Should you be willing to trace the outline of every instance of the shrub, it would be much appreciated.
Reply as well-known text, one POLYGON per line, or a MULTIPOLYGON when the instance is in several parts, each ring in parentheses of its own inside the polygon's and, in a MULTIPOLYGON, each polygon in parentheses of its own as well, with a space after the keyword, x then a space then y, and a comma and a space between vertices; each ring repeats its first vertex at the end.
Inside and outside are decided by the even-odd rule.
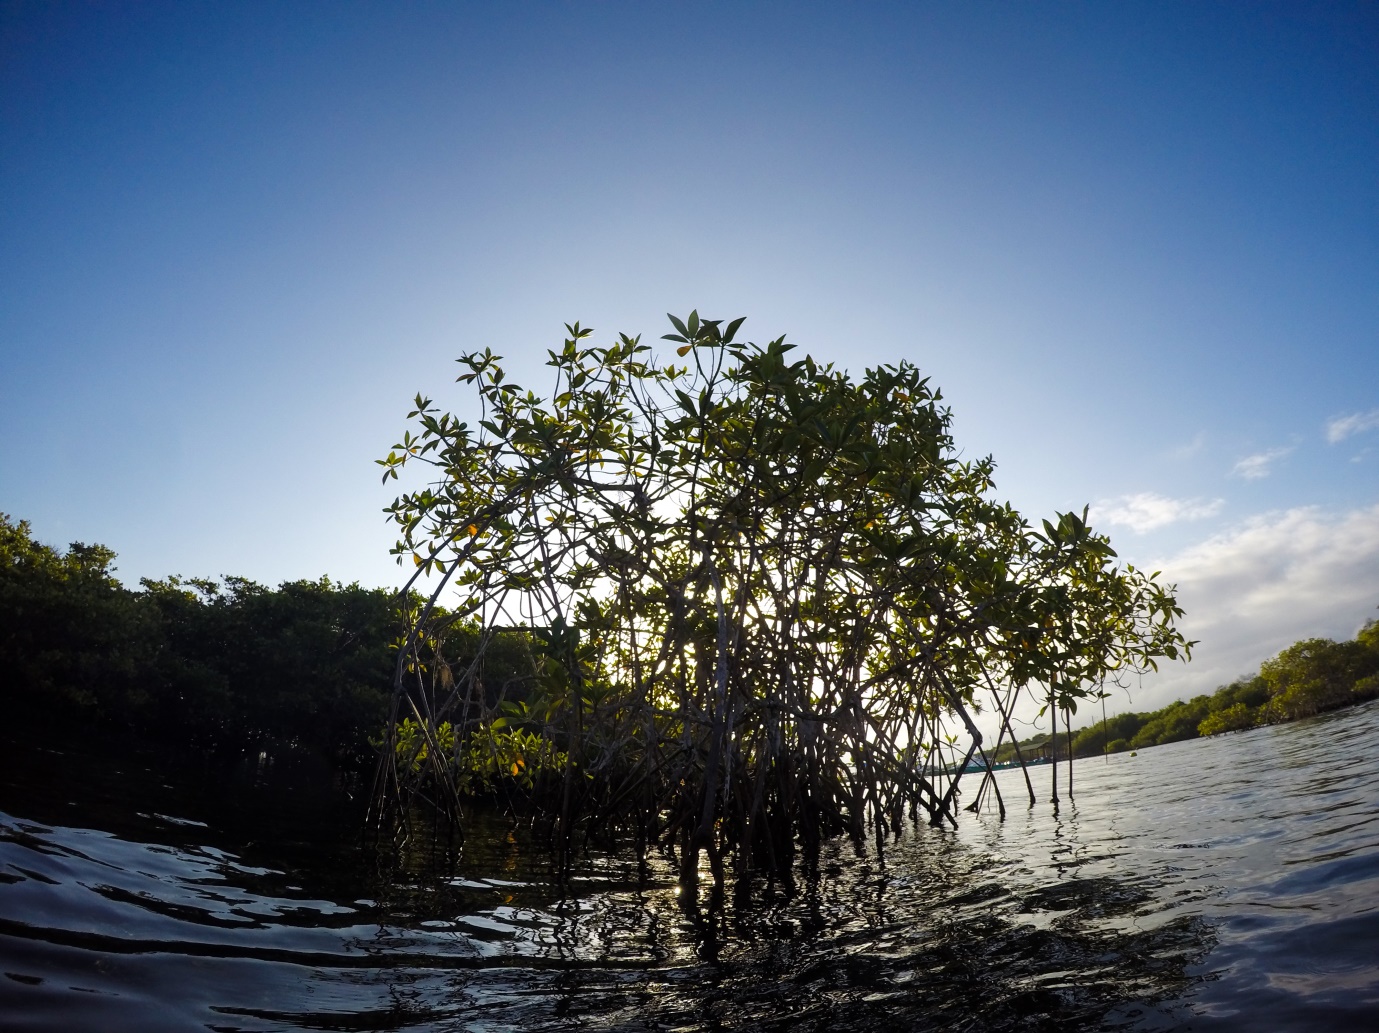
POLYGON ((1252 727, 1256 722, 1255 713, 1243 702, 1237 702, 1229 707, 1212 713, 1198 725, 1198 733, 1204 737, 1252 727))

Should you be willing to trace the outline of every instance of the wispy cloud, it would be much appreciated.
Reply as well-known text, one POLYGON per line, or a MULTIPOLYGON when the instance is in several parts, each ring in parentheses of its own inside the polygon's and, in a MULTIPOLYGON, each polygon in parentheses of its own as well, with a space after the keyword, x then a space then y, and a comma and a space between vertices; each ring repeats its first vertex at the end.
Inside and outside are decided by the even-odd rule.
POLYGON ((1176 499, 1150 492, 1140 492, 1098 502, 1089 514, 1092 521, 1128 527, 1136 533, 1144 533, 1176 522, 1203 519, 1217 514, 1224 504, 1224 499, 1176 499))
POLYGON ((1237 476, 1247 480, 1261 479, 1270 476, 1272 464, 1291 453, 1294 449, 1290 447, 1283 447, 1269 450, 1242 458, 1234 466, 1231 472, 1233 476, 1237 476))
POLYGON ((1379 615, 1379 505, 1340 513, 1309 507, 1261 515, 1155 564, 1165 581, 1178 584, 1178 598, 1186 613, 1178 625, 1190 639, 1200 640, 1190 666, 1165 665, 1161 674, 1146 680, 1144 693, 1133 698, 1134 709, 1150 709, 1212 689, 1257 669, 1261 662, 1299 639, 1316 636, 1350 638, 1365 619, 1379 615))
POLYGON ((1206 434, 1200 431, 1194 437, 1191 442, 1173 449, 1170 454, 1172 458, 1179 460, 1185 460, 1193 457, 1200 453, 1206 444, 1206 434))
POLYGON ((1379 407, 1365 412, 1336 417, 1327 422, 1326 435, 1329 443, 1336 444, 1353 435, 1379 427, 1379 407))

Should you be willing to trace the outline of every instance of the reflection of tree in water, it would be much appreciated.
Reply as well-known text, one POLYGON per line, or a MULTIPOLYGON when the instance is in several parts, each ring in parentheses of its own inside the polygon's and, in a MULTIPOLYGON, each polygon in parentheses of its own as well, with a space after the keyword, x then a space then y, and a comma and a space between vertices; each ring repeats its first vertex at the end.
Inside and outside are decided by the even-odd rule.
MULTIPOLYGON (((1162 883, 1145 878, 1079 877, 1070 861, 1067 878, 1052 885, 1030 885, 988 872, 990 859, 950 838, 936 838, 888 869, 834 852, 793 890, 759 886, 751 896, 705 896, 696 908, 674 891, 669 868, 658 885, 609 887, 503 915, 532 931, 519 937, 501 968, 464 976, 469 1001, 496 1025, 529 1029, 937 1030, 1100 1029, 1158 1019, 1174 1025, 1161 1003, 1182 997, 1195 980, 1190 970, 1215 944, 1213 928, 1199 917, 1167 918, 1172 904, 1162 883)), ((1077 840, 1071 835, 1055 849, 1067 859, 1077 840)))
MULTIPOLYGON (((1155 1012, 1155 1002, 1179 996, 1191 983, 1187 970, 1213 945, 1210 927, 1199 919, 1179 919, 1149 931, 1121 932, 1087 929, 1074 910, 1044 929, 1018 923, 1001 914, 922 930, 906 924, 844 931, 812 939, 781 939, 746 946, 740 939, 716 944, 724 956, 714 963, 634 969, 602 965, 550 973, 525 971, 527 1001, 517 1007, 524 1028, 559 1028, 568 1022, 609 1029, 679 1028, 876 1030, 885 1029, 1105 1029, 1110 1015, 1129 1022, 1155 1012)), ((1095 915, 1136 908, 1144 896, 1096 882, 1070 888, 1095 915)), ((713 918, 698 928, 714 931, 713 918)))

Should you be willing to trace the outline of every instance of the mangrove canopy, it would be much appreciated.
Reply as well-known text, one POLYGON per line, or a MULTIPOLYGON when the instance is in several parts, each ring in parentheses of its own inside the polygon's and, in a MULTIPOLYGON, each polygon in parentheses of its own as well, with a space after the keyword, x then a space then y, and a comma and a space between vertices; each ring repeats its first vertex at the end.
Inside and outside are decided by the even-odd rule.
POLYGON ((583 837, 621 831, 676 855, 684 881, 696 881, 702 862, 720 883, 725 867, 787 877, 797 854, 838 833, 878 848, 909 819, 955 822, 961 769, 990 753, 973 715, 992 707, 1009 737, 1009 715, 1023 692, 1062 714, 1099 693, 1106 677, 1185 655, 1172 589, 1130 566, 1118 566, 1109 542, 1071 512, 1033 526, 993 495, 993 460, 960 458, 941 396, 914 365, 879 366, 856 378, 777 339, 762 346, 737 340, 742 324, 690 316, 672 321, 667 358, 629 335, 598 346, 578 323, 548 359, 555 384, 542 394, 510 382, 491 350, 463 355, 459 382, 475 392, 479 418, 471 425, 418 395, 406 434, 382 462, 385 481, 423 466, 425 476, 387 510, 400 531, 395 551, 429 593, 408 610, 378 788, 380 814, 420 793, 456 813, 479 780, 545 820, 564 856, 583 837), (530 672, 494 683, 485 666, 486 645, 521 627, 533 645, 530 672), (447 655, 447 629, 464 627, 472 645, 461 660, 447 655))

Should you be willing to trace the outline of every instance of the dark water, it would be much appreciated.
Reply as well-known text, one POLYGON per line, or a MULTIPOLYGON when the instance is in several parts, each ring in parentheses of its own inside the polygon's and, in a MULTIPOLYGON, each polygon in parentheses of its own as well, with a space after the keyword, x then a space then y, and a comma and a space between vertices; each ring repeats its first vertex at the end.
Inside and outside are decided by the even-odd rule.
MULTIPOLYGON (((166 784, 150 768, 24 745, 6 750, 0 805, 0 1030, 37 1030, 888 1030, 1258 1030, 1379 1029, 1379 703, 1315 720, 1078 765, 1075 803, 1054 820, 1045 803, 1027 813, 1018 771, 1001 775, 1010 817, 966 815, 959 831, 910 830, 881 867, 840 844, 795 895, 759 894, 755 905, 696 916, 680 906, 668 870, 654 867, 645 879, 627 858, 597 855, 563 895, 544 878, 539 854, 521 850, 503 825, 477 830, 455 868, 424 849, 394 865, 356 846, 349 804, 304 772, 216 774, 193 784, 166 784)), ((1048 768, 1035 784, 1046 797, 1048 768)))

